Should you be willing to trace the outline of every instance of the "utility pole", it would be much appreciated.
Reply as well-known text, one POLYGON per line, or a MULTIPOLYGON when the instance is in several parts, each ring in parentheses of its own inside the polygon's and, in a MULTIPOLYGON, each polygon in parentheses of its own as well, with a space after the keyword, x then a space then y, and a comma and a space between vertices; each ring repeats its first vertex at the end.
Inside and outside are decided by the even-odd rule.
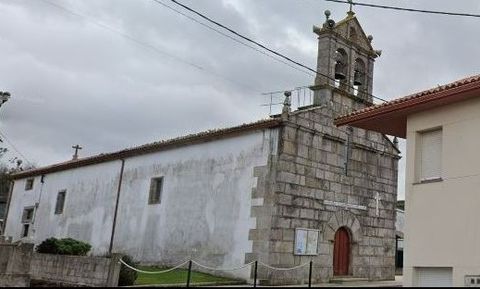
MULTIPOLYGON (((7 213, 8 213, 11 195, 11 190, 13 189, 13 185, 11 182, 9 186, 10 188, 8 192, 0 192, 0 198, 6 207, 6 212, 3 213, 3 215, 0 215, 0 235, 3 235, 4 229, 5 229, 7 213)), ((4 92, 0 91, 0 106, 2 105, 9 100, 10 96, 11 96, 9 92, 4 92)))

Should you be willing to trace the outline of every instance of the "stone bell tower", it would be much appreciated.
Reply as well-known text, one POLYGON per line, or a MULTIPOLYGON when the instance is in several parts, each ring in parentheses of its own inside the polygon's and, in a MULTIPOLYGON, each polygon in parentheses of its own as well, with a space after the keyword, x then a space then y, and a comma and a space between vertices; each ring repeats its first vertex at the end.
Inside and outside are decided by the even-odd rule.
POLYGON ((373 37, 366 35, 352 10, 347 13, 347 17, 341 21, 337 22, 330 18, 330 11, 325 11, 326 20, 321 27, 313 26, 313 32, 318 35, 318 50, 317 69, 318 73, 315 79, 315 85, 310 88, 314 91, 314 104, 319 105, 333 101, 334 94, 338 93, 355 101, 351 103, 350 108, 357 109, 369 105, 373 102, 372 96, 373 80, 373 71, 375 58, 381 55, 381 51, 373 49, 372 44, 373 37))

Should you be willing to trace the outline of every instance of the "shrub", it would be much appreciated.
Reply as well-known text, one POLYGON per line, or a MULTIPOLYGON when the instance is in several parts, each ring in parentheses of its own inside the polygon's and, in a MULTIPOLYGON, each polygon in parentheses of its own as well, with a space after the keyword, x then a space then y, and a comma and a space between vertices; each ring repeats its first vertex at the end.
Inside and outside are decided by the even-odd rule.
POLYGON ((79 241, 71 238, 57 239, 53 237, 47 239, 38 245, 36 249, 38 253, 43 253, 65 255, 74 255, 85 256, 91 250, 91 245, 85 242, 79 241))
MULTIPOLYGON (((138 273, 122 264, 121 266, 118 285, 121 286, 127 286, 134 285, 135 281, 138 277, 138 273)), ((138 263, 134 262, 132 258, 128 255, 124 255, 122 258, 123 261, 129 265, 136 268, 138 265, 138 263)))
POLYGON ((37 246, 36 251, 39 253, 58 254, 58 240, 55 238, 49 238, 45 240, 42 243, 37 246))

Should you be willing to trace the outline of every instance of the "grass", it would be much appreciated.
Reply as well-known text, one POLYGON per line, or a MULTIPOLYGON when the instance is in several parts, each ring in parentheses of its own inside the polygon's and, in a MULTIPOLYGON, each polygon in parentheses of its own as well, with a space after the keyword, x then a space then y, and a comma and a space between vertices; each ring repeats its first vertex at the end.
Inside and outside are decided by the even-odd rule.
MULTIPOLYGON (((161 274, 150 274, 138 273, 138 277, 135 283, 137 285, 164 284, 173 284, 186 283, 188 270, 184 269, 177 269, 170 272, 161 274)), ((222 277, 215 276, 208 274, 197 272, 192 271, 191 279, 191 283, 215 282, 238 281, 222 277)), ((164 267, 148 266, 140 266, 140 269, 146 271, 159 271, 169 269, 164 267)))

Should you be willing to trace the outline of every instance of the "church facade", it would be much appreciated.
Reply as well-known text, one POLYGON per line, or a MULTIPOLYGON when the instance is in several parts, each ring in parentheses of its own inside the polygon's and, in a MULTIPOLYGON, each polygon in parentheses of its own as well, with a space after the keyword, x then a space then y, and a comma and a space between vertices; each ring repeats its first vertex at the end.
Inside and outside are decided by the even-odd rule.
MULTIPOLYGON (((15 240, 28 239, 38 244, 48 237, 70 237, 88 241, 93 247, 92 254, 125 253, 145 264, 175 265, 191 258, 210 267, 231 268, 256 260, 273 267, 291 268, 313 261, 313 279, 317 282, 327 282, 338 275, 381 280, 395 279, 395 222, 397 191, 397 167, 400 153, 395 142, 382 134, 357 128, 335 126, 334 119, 347 112, 372 105, 373 63, 380 53, 371 47, 372 37, 366 36, 352 11, 345 19, 337 23, 328 17, 322 27, 313 27, 319 39, 318 74, 311 88, 314 92, 314 104, 290 111, 288 94, 281 114, 254 123, 192 135, 115 152, 71 161, 15 174, 9 200, 5 232, 15 240)), ((302 284, 308 277, 308 266, 289 271, 276 271, 264 266, 258 266, 258 278, 273 284, 302 284)), ((226 273, 247 280, 252 279, 252 267, 226 273)))

